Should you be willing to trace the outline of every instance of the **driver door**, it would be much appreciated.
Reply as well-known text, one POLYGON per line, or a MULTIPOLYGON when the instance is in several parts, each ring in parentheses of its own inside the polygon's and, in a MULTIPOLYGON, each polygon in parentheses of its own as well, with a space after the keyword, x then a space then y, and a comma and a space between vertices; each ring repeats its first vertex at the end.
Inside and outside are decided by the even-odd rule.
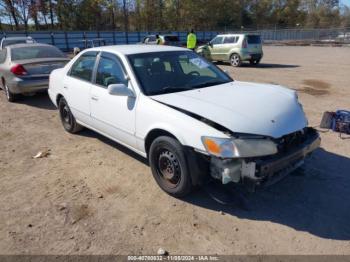
POLYGON ((132 89, 130 81, 127 80, 126 73, 123 63, 116 55, 102 51, 98 59, 98 63, 95 75, 95 80, 91 89, 91 116, 95 126, 102 132, 124 144, 132 147, 136 147, 135 130, 135 112, 136 98, 132 97, 112 95, 108 93, 108 86, 112 84, 122 83, 128 86, 132 89))
POLYGON ((218 61, 216 60, 221 60, 223 55, 223 50, 222 50, 224 46, 223 43, 223 38, 222 36, 218 36, 211 40, 209 47, 210 52, 211 56, 211 60, 218 61))

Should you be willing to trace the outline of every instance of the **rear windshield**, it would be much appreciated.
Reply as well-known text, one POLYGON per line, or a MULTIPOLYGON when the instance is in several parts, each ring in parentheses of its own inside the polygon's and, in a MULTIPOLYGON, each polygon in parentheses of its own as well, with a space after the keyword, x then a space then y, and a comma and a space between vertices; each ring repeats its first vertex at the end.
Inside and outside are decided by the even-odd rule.
POLYGON ((17 39, 15 40, 4 40, 2 44, 3 48, 7 46, 17 44, 26 43, 28 42, 27 39, 17 39))
POLYGON ((15 48, 11 49, 11 59, 14 60, 23 60, 39 58, 64 58, 65 56, 60 50, 55 47, 51 46, 30 46, 28 47, 23 47, 15 48))
POLYGON ((172 42, 178 42, 179 40, 180 39, 176 36, 165 36, 164 39, 165 41, 172 42))
POLYGON ((258 35, 248 35, 247 38, 248 44, 261 44, 261 37, 258 35))

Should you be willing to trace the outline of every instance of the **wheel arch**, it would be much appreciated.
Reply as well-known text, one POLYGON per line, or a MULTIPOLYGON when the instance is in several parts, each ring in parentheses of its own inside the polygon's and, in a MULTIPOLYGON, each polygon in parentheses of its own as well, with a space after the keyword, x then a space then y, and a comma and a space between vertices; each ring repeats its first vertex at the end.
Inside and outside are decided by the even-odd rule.
POLYGON ((1 79, 1 84, 4 89, 5 87, 5 81, 6 83, 4 76, 2 76, 1 79))
POLYGON ((229 54, 229 59, 230 59, 232 55, 236 54, 237 55, 241 58, 241 54, 240 56, 239 52, 235 51, 237 50, 232 50, 229 54))
POLYGON ((174 132, 167 130, 163 128, 152 128, 147 134, 144 140, 144 145, 147 156, 147 158, 149 154, 149 150, 153 141, 157 138, 161 136, 167 136, 171 137, 175 139, 183 145, 183 143, 182 139, 179 139, 178 136, 174 135, 174 132))
POLYGON ((57 107, 58 107, 59 102, 62 97, 65 97, 61 94, 59 92, 56 96, 56 101, 55 99, 56 103, 57 107))

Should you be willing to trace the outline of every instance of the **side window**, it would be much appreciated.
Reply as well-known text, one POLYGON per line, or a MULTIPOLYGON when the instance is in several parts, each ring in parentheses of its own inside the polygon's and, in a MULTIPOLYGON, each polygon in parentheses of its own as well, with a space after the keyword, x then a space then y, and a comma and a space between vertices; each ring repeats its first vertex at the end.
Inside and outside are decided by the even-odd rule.
POLYGON ((0 51, 0 63, 4 63, 6 59, 6 49, 4 49, 0 51))
POLYGON ((235 37, 231 36, 227 37, 225 37, 224 42, 224 44, 229 44, 236 43, 235 39, 237 39, 235 37))
POLYGON ((80 57, 78 59, 73 65, 71 68, 70 72, 70 76, 78 78, 83 80, 90 81, 91 81, 94 67, 97 53, 95 52, 93 53, 88 53, 84 54, 80 57))
POLYGON ((172 66, 169 61, 164 61, 164 63, 165 71, 170 72, 172 72, 172 66))
POLYGON ((218 44, 222 44, 223 37, 215 37, 211 42, 213 45, 218 44))
POLYGON ((116 58, 105 56, 102 55, 99 61, 99 62, 96 75, 96 84, 106 87, 108 87, 108 85, 120 83, 127 85, 127 81, 125 78, 125 74, 121 64, 120 63, 116 58))

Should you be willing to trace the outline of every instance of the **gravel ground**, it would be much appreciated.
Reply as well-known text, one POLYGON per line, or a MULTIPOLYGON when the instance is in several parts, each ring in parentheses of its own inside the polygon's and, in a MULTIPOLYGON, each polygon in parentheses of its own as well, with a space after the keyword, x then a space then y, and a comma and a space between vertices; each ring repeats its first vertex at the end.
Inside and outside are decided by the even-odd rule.
MULTIPOLYGON (((304 173, 295 173, 277 184, 263 191, 245 195, 246 205, 223 206, 215 202, 201 189, 185 199, 175 199, 162 192, 154 181, 146 161, 119 145, 91 131, 86 130, 77 135, 66 134, 61 126, 57 112, 45 94, 22 98, 18 103, 8 104, 2 91, 0 97, 0 254, 155 254, 161 246, 171 254, 350 254, 350 139, 341 140, 335 132, 322 133, 322 147, 307 161, 304 173), (32 159, 40 151, 48 152, 48 157, 32 159)), ((257 67, 244 66, 236 69, 224 64, 219 64, 238 80, 281 84, 297 90, 311 125, 318 126, 323 110, 350 109, 350 48, 324 47, 281 47, 267 46, 262 64, 257 67)))

